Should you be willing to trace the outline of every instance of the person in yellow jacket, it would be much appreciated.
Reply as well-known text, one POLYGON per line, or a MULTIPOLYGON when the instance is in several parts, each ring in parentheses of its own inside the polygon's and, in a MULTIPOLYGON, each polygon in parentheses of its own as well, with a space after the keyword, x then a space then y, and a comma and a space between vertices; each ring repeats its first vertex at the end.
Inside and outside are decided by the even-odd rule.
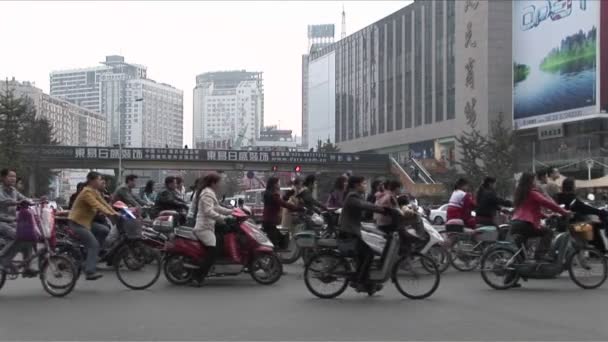
POLYGON ((109 231, 107 227, 95 222, 94 219, 97 213, 103 214, 111 218, 115 218, 119 215, 102 197, 100 191, 102 191, 104 186, 102 175, 96 172, 90 172, 87 176, 87 181, 85 186, 78 195, 71 210, 68 218, 70 227, 77 235, 87 250, 85 266, 85 275, 87 280, 97 280, 103 276, 97 272, 96 267, 101 242, 103 242, 109 231), (95 235, 98 235, 97 239, 95 235))

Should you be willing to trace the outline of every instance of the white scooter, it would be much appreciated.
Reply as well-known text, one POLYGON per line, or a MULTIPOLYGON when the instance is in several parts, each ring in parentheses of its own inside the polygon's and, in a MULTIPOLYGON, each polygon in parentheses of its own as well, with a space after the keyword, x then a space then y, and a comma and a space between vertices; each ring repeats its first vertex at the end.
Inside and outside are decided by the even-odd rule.
POLYGON ((435 260, 439 270, 442 274, 449 267, 451 255, 444 244, 444 238, 424 215, 418 214, 418 225, 412 226, 406 228, 409 234, 418 238, 421 243, 417 244, 416 251, 423 255, 427 255, 435 260))

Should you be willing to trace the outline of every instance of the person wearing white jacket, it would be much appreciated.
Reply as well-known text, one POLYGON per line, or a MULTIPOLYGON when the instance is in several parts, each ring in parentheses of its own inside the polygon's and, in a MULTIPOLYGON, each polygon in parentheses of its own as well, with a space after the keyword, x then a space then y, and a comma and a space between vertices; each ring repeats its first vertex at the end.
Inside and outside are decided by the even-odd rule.
POLYGON ((217 241, 215 231, 215 227, 216 223, 224 223, 232 212, 232 210, 220 206, 216 194, 220 187, 221 177, 214 173, 205 176, 202 181, 200 194, 197 206, 196 221, 193 232, 197 237, 206 247, 207 251, 206 256, 201 263, 199 272, 193 278, 193 285, 197 286, 201 286, 211 267, 222 249, 215 245, 217 241))

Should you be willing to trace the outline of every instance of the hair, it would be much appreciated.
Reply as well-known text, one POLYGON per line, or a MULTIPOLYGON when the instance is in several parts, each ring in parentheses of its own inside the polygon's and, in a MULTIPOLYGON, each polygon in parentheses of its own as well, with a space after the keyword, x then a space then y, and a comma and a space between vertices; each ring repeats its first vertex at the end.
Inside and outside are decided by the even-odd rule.
POLYGON ((454 187, 454 190, 458 190, 465 186, 469 184, 468 180, 464 179, 465 178, 462 178, 458 179, 454 187))
POLYGON ((292 181, 292 185, 295 186, 301 186, 303 183, 303 179, 300 177, 295 177, 292 181))
POLYGON ((210 173, 203 177, 200 183, 199 182, 201 190, 211 186, 221 181, 221 177, 219 174, 215 173, 210 173))
POLYGON ((483 181, 478 190, 477 194, 477 198, 479 198, 482 191, 490 188, 491 184, 495 184, 496 183, 496 179, 492 177, 486 177, 483 181))
POLYGON ((534 186, 535 175, 531 173, 523 173, 521 176, 517 186, 515 190, 514 197, 514 207, 516 208, 522 205, 523 203, 534 186))
POLYGON ((79 192, 83 189, 86 184, 87 183, 81 182, 79 182, 76 187, 76 191, 79 192))
POLYGON ((397 197, 397 202, 400 207, 403 206, 407 205, 410 203, 409 196, 404 194, 397 197))
POLYGON ((131 181, 134 181, 139 178, 137 177, 139 176, 132 174, 125 176, 125 182, 127 183, 131 181))
POLYGON ((546 177, 547 177, 550 172, 549 169, 541 169, 536 172, 536 178, 540 179, 546 177))
POLYGON ((16 174, 16 170, 14 169, 5 168, 0 170, 0 177, 2 178, 6 178, 9 174, 11 172, 15 172, 16 174))
POLYGON ((575 191, 575 179, 568 177, 562 183, 562 192, 565 193, 574 193, 575 191))
POLYGON ((389 180, 385 182, 385 189, 386 189, 390 191, 394 191, 402 187, 402 183, 400 181, 396 180, 389 180))
POLYGON ((338 177, 337 177, 334 184, 334 190, 339 190, 339 191, 343 190, 344 184, 346 182, 348 182, 348 177, 347 177, 343 175, 338 177))
POLYGON ((92 181, 97 180, 97 179, 102 177, 103 176, 99 173, 95 171, 92 171, 88 173, 86 177, 87 181, 86 182, 87 185, 91 183, 92 181))
POLYGON ((154 187, 155 183, 153 180, 148 180, 144 188, 144 192, 150 194, 148 193, 152 193, 154 191, 154 187))
POLYGON ((271 192, 274 190, 275 185, 279 183, 279 178, 275 177, 276 176, 272 176, 270 177, 269 177, 266 183, 266 191, 271 192))
POLYGON ((361 176, 351 176, 348 180, 348 189, 351 190, 365 181, 365 178, 361 176))
POLYGON ((174 176, 169 176, 167 177, 166 177, 164 182, 165 184, 166 185, 167 185, 176 181, 176 177, 174 176))
POLYGON ((378 191, 378 187, 382 184, 382 181, 380 180, 374 180, 371 185, 372 194, 378 191))
POLYGON ((308 187, 313 186, 316 181, 316 176, 312 174, 306 177, 303 183, 304 186, 308 187))
POLYGON ((16 180, 16 183, 23 182, 23 179, 20 177, 19 176, 16 180))

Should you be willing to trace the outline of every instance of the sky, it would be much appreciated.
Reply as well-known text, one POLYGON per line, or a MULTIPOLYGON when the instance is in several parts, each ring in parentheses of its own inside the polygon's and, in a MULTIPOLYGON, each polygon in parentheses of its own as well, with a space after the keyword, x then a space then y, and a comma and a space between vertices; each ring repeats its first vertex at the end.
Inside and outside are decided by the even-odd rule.
POLYGON ((95 66, 108 55, 119 54, 124 56, 126 61, 147 66, 148 78, 172 85, 184 91, 184 143, 192 143, 192 95, 196 75, 204 72, 230 70, 262 71, 264 75, 265 105, 265 124, 280 124, 281 128, 293 130, 299 136, 301 131, 301 56, 307 50, 307 24, 336 24, 336 39, 340 38, 342 6, 346 13, 346 32, 351 34, 407 5, 412 1, 320 1, 74 1, 0 1, 0 29, 3 47, 0 56, 0 77, 33 82, 45 92, 49 93, 49 73, 54 70, 95 66))

